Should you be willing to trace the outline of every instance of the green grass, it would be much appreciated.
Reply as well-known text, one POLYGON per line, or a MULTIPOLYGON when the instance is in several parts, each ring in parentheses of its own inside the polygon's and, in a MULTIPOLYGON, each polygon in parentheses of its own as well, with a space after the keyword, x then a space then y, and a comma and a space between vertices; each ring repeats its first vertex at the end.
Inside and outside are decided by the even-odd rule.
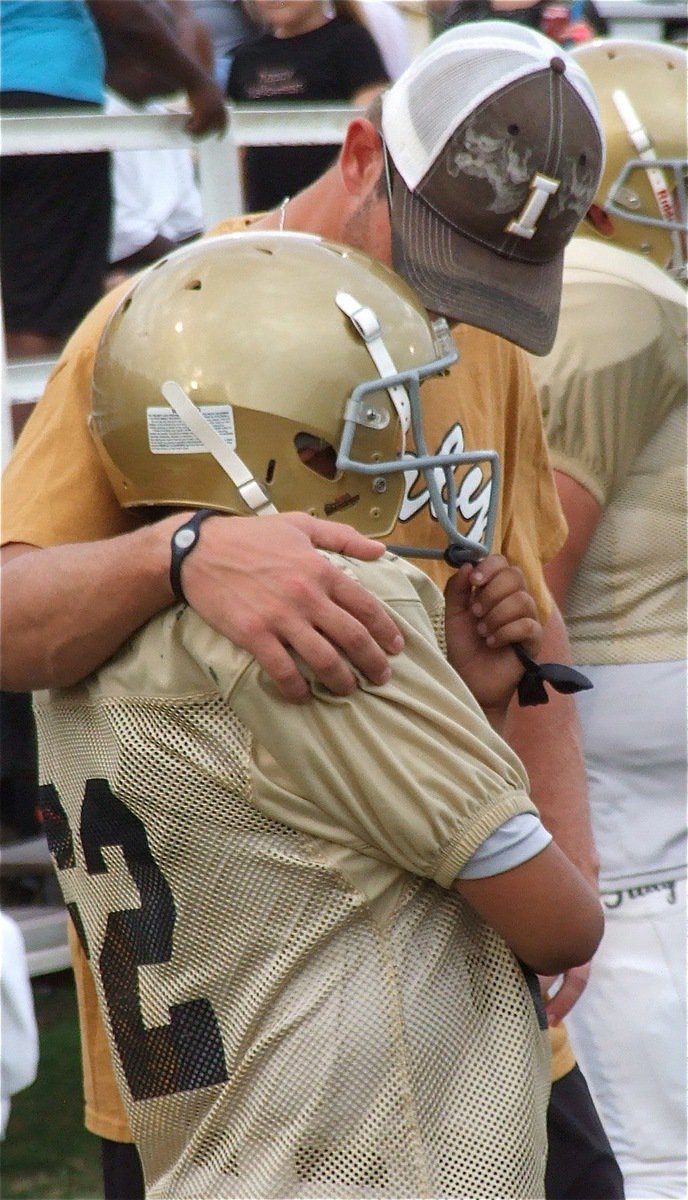
POLYGON ((40 1059, 37 1079, 33 1085, 14 1097, 5 1140, 2 1144, 0 1163, 1 1193, 4 1200, 98 1200, 103 1196, 99 1140, 85 1130, 83 1122, 83 1099, 76 997, 71 971, 34 980, 34 997, 40 1036, 40 1059))

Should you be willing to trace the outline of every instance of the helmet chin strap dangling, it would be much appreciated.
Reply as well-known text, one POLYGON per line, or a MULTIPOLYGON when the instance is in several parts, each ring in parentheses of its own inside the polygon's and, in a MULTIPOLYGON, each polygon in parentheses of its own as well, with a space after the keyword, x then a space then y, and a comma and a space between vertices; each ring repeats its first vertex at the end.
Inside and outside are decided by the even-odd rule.
POLYGON ((277 510, 238 454, 222 438, 177 382, 170 380, 163 383, 161 389, 162 395, 183 423, 198 439, 204 448, 213 458, 233 483, 247 507, 257 515, 275 514, 277 510))

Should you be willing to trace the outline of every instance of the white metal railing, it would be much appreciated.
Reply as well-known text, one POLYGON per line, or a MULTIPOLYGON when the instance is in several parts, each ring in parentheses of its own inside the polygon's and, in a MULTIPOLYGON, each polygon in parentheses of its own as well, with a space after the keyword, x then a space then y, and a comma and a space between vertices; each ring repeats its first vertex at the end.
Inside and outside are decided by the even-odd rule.
POLYGON ((685 0, 595 0, 595 6, 598 12, 608 23, 609 36, 636 38, 658 41, 662 39, 665 24, 667 20, 685 21, 687 13, 685 0))
MULTIPOLYGON (((267 144, 340 144, 349 119, 360 110, 348 105, 291 105, 286 106, 258 105, 228 105, 229 121, 225 134, 194 141, 185 130, 187 117, 184 113, 116 115, 71 113, 3 114, 0 120, 0 155, 63 153, 125 149, 144 150, 162 147, 190 147, 196 156, 205 230, 227 217, 245 212, 240 167, 240 151, 243 146, 267 144)), ((12 445, 11 405, 34 400, 40 395, 55 360, 48 358, 6 361, 4 328, 2 334, 2 442, 4 462, 12 445)))

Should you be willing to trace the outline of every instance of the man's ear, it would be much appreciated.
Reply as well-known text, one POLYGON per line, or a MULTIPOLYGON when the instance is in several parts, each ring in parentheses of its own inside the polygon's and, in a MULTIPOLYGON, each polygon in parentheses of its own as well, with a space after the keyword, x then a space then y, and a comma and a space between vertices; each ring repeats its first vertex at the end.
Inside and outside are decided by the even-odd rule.
POLYGON ((594 204, 590 206, 586 215, 585 220, 589 222, 601 236, 608 238, 614 237, 614 226, 613 222, 606 212, 598 205, 594 204))
POLYGON ((361 196, 368 192, 377 184, 383 165, 383 155, 380 135, 374 125, 364 117, 353 118, 348 125, 340 154, 339 165, 342 179, 347 192, 353 195, 361 196))

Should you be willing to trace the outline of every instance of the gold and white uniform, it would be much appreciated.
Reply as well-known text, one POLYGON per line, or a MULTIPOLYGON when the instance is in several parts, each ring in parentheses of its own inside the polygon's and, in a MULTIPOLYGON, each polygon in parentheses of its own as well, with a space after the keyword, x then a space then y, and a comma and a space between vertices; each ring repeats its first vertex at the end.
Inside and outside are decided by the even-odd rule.
POLYGON ((476 702, 443 657, 435 635, 443 623, 443 597, 421 571, 389 556, 375 564, 339 562, 388 604, 407 638, 390 683, 379 689, 364 682, 352 697, 336 697, 315 685, 311 703, 296 707, 284 701, 254 659, 210 630, 193 611, 177 605, 153 620, 98 672, 73 688, 36 696, 48 833, 65 897, 88 947, 121 1093, 143 1162, 149 1197, 542 1197, 550 1066, 548 1043, 533 1000, 533 986, 507 946, 449 887, 473 853, 508 817, 533 810, 521 762, 489 726, 476 702))
POLYGON ((566 615, 574 657, 595 685, 579 700, 593 827, 601 864, 600 877, 607 931, 593 962, 590 983, 567 1019, 574 1049, 619 1162, 627 1197, 686 1197, 686 728, 686 373, 686 292, 674 280, 638 255, 590 239, 576 238, 566 252, 561 318, 555 347, 547 358, 533 361, 554 467, 572 477, 598 500, 603 514, 574 580, 566 615))

